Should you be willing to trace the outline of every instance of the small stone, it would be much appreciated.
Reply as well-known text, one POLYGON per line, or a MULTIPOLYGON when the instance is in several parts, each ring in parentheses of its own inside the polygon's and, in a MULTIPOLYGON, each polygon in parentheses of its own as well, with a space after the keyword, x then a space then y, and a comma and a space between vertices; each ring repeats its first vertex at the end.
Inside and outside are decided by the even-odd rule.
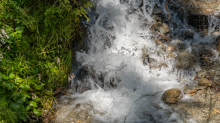
POLYGON ((210 86, 211 83, 209 82, 211 81, 205 78, 201 78, 198 83, 198 85, 203 86, 210 86))
POLYGON ((173 53, 172 52, 167 55, 168 58, 172 58, 173 57, 173 53))
POLYGON ((162 24, 167 34, 170 30, 169 27, 166 23, 165 23, 162 24))
POLYGON ((161 8, 160 8, 156 6, 153 11, 153 14, 156 15, 161 15, 162 13, 162 12, 161 8))
POLYGON ((139 7, 142 5, 143 1, 144 0, 135 0, 134 2, 134 6, 139 7))
POLYGON ((162 25, 161 27, 160 25, 159 30, 161 34, 166 34, 166 31, 164 27, 162 25))
POLYGON ((196 92, 198 90, 195 89, 194 90, 190 90, 190 91, 186 93, 191 94, 192 94, 196 92))
POLYGON ((219 35, 220 33, 219 31, 214 31, 212 34, 212 36, 219 35))
POLYGON ((175 88, 167 90, 166 90, 163 95, 162 98, 162 100, 165 102, 163 103, 173 104, 177 103, 177 101, 181 99, 183 96, 180 89, 176 89, 175 88))
POLYGON ((207 72, 204 70, 200 71, 198 73, 198 78, 201 78, 206 76, 207 72))
POLYGON ((190 30, 184 30, 183 33, 184 38, 187 39, 192 39, 194 36, 194 32, 190 30))
POLYGON ((166 50, 170 51, 174 50, 174 47, 170 46, 166 48, 168 49, 166 50))

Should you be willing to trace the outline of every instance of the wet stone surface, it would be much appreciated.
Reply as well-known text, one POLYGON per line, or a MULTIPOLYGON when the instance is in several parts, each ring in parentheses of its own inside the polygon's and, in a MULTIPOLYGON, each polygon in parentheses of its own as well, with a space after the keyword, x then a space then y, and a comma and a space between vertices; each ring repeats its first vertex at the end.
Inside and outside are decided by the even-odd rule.
POLYGON ((166 91, 165 91, 162 97, 162 100, 166 103, 173 104, 178 103, 176 102, 182 98, 182 95, 181 90, 177 89, 170 89, 166 91))

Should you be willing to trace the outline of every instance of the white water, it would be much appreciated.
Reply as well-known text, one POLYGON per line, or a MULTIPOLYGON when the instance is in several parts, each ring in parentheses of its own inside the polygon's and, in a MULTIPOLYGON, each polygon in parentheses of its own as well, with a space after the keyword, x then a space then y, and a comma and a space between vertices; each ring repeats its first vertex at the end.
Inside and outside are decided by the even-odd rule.
MULTIPOLYGON (((161 50, 168 45, 157 45, 151 37, 152 35, 150 30, 151 24, 155 22, 151 16, 156 0, 143 0, 143 7, 139 7, 142 1, 142 0, 97 0, 93 3, 96 3, 96 13, 98 14, 98 18, 94 21, 94 14, 90 15, 92 25, 89 25, 89 48, 88 52, 77 52, 77 60, 89 73, 87 77, 85 77, 86 81, 82 84, 91 86, 91 89, 81 94, 76 93, 68 97, 71 98, 77 98, 69 108, 70 110, 78 103, 91 102, 95 111, 102 112, 101 114, 88 111, 93 115, 94 122, 100 122, 111 123, 115 122, 120 123, 124 122, 127 123, 141 122, 146 123, 182 123, 183 119, 179 113, 176 109, 171 108, 162 102, 161 97, 164 91, 171 88, 177 88, 181 89, 186 84, 191 84, 196 70, 201 68, 197 67, 192 71, 180 70, 175 69, 175 58, 166 56, 171 52, 169 50, 161 50), (145 52, 148 56, 157 60, 156 64, 165 63, 167 66, 155 69, 150 68, 149 63, 143 64, 142 56, 145 52)), ((202 37, 195 32, 194 39, 190 40, 183 40, 173 39, 170 43, 175 45, 176 43, 181 42, 187 45, 186 51, 191 51, 192 49, 191 44, 195 45, 204 42, 213 42, 214 38, 210 36, 202 37)), ((185 27, 182 29, 188 29, 182 23, 175 19, 175 23, 185 27)), ((192 119, 184 119, 186 122, 196 122, 192 119)), ((176 56, 178 51, 173 52, 174 57, 176 56)), ((167 14, 165 8, 163 8, 163 13, 167 14)), ((170 24, 170 29, 176 30, 170 24)), ((79 81, 73 81, 73 85, 77 83, 79 81)), ((61 117, 65 117, 64 113, 61 117)), ((161 4, 162 8, 165 5, 161 4)))

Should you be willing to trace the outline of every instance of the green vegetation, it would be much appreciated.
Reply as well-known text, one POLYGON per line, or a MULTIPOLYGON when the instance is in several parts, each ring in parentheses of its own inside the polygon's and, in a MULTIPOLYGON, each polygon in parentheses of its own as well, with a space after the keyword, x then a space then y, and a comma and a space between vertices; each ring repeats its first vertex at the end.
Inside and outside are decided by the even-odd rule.
POLYGON ((80 25, 79 25, 81 17, 85 17, 89 21, 86 15, 87 13, 86 9, 92 6, 91 2, 84 0, 0 0, 0 30, 1 28, 0 37, 0 123, 26 122, 30 121, 29 115, 34 115, 39 117, 50 109, 53 102, 53 92, 55 87, 67 85, 67 75, 69 74, 71 66, 71 45, 75 40, 74 44, 80 44, 82 37, 82 33, 80 25))

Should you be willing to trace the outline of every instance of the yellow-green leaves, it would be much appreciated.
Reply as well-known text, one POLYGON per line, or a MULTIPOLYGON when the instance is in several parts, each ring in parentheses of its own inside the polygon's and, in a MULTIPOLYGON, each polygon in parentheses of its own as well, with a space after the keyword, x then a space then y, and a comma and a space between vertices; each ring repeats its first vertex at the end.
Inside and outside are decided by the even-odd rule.
POLYGON ((34 107, 33 112, 37 117, 42 115, 42 111, 38 109, 35 109, 34 107))

